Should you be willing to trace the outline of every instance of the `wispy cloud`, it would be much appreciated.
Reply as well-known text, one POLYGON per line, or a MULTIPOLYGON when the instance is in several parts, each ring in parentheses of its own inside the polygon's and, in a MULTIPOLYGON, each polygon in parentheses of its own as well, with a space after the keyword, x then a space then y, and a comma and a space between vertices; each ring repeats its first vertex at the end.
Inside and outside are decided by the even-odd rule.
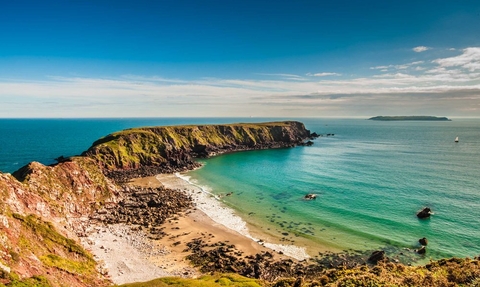
POLYGON ((293 78, 301 78, 303 77, 295 74, 278 73, 256 73, 257 75, 272 76, 286 77, 293 78))
POLYGON ((42 81, 0 79, 0 113, 1 117, 12 116, 54 116, 58 117, 87 116, 103 116, 107 117, 122 116, 227 116, 338 116, 365 115, 393 113, 398 114, 422 111, 429 114, 472 116, 480 116, 480 48, 473 47, 459 50, 456 56, 439 58, 428 62, 418 61, 389 65, 381 65, 370 68, 379 74, 353 78, 347 78, 338 73, 328 72, 309 74, 303 77, 292 73, 264 74, 269 79, 248 79, 199 78, 195 80, 173 79, 166 77, 147 77, 139 75, 127 75, 116 78, 51 77, 42 81), (336 76, 331 78, 325 76, 336 76))
POLYGON ((340 73, 328 72, 323 72, 319 73, 308 73, 305 75, 310 76, 318 77, 333 76, 341 76, 341 74, 340 73))
POLYGON ((431 48, 424 46, 416 46, 418 47, 414 47, 412 50, 418 53, 426 51, 431 49, 431 48))
POLYGON ((424 61, 415 61, 413 62, 404 64, 394 65, 383 65, 374 67, 370 67, 370 69, 375 70, 388 71, 389 69, 393 69, 402 70, 410 68, 410 67, 419 65, 424 63, 424 61))

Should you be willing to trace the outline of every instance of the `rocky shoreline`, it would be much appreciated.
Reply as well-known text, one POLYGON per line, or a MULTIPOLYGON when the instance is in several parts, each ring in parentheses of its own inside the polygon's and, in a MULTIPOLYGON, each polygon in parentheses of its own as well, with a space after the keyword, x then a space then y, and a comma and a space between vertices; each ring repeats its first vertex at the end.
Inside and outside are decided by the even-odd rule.
POLYGON ((116 224, 120 223, 127 224, 138 225, 148 229, 152 235, 165 236, 166 234, 156 228, 164 223, 168 219, 180 213, 185 211, 193 206, 191 198, 183 192, 177 190, 167 189, 162 187, 150 188, 130 186, 125 186, 123 190, 122 199, 116 204, 109 204, 98 210, 96 212, 92 218, 107 224, 116 224))
MULTIPOLYGON (((107 214, 101 211, 104 227, 96 229, 96 234, 115 233, 121 237, 116 240, 127 240, 129 245, 135 247, 144 259, 150 258, 150 263, 144 262, 142 266, 148 273, 130 268, 133 264, 122 258, 119 263, 110 264, 109 270, 118 274, 110 274, 117 284, 129 282, 134 279, 143 278, 143 281, 158 277, 173 276, 195 278, 201 274, 234 273, 250 278, 263 280, 270 286, 322 286, 343 280, 360 283, 363 279, 372 282, 386 280, 387 272, 409 272, 413 270, 422 274, 430 274, 446 268, 450 279, 431 277, 427 280, 417 273, 407 276, 392 276, 400 286, 418 285, 431 286, 456 286, 458 280, 463 280, 451 275, 459 268, 469 268, 474 271, 470 278, 474 280, 480 276, 480 263, 477 258, 473 260, 447 259, 432 263, 424 267, 409 267, 406 262, 418 255, 412 250, 397 250, 385 247, 377 261, 370 258, 379 251, 349 252, 334 253, 326 252, 305 260, 295 260, 277 252, 263 248, 261 242, 253 242, 259 249, 247 251, 239 245, 237 247, 238 239, 229 235, 221 237, 211 223, 207 223, 207 228, 195 233, 194 225, 200 225, 202 221, 197 218, 187 226, 178 226, 178 221, 185 219, 196 210, 191 198, 184 190, 161 187, 147 187, 129 186, 128 190, 129 194, 121 204, 126 208, 125 212, 107 214), (177 209, 168 216, 160 219, 152 218, 152 222, 164 222, 159 228, 152 227, 149 220, 137 220, 135 224, 119 225, 120 221, 128 222, 124 217, 120 220, 114 220, 115 216, 126 213, 133 218, 144 213, 149 214, 153 213, 146 210, 151 207, 137 198, 145 197, 156 199, 160 191, 166 194, 164 207, 176 202, 188 202, 184 204, 177 204, 177 209), (354 280, 347 274, 358 274, 359 278, 354 280), (175 262, 170 258, 176 253, 175 262), (153 257, 158 259, 152 264, 153 257)), ((97 251, 101 253, 110 254, 113 248, 108 246, 108 242, 97 251)), ((128 257, 136 257, 133 253, 128 257)))
MULTIPOLYGON (((190 278, 195 277, 199 274, 218 273, 234 273, 251 278, 274 282, 284 278, 300 278, 304 281, 313 280, 323 275, 330 269, 352 269, 364 266, 368 268, 389 262, 396 264, 407 263, 407 256, 415 257, 415 252, 388 250, 388 256, 382 250, 382 257, 377 260, 370 260, 373 251, 358 252, 324 253, 309 259, 299 260, 292 259, 281 252, 265 248, 262 241, 255 242, 249 238, 244 238, 257 248, 252 252, 237 248, 237 240, 230 236, 223 238, 216 238, 217 234, 209 229, 193 234, 192 224, 180 227, 174 224, 183 218, 187 217, 205 202, 196 196, 195 201, 191 196, 197 192, 179 188, 167 188, 154 177, 147 179, 135 179, 141 182, 148 182, 148 186, 139 186, 132 182, 124 186, 122 198, 115 206, 106 206, 98 211, 92 218, 103 225, 97 229, 107 233, 119 233, 118 230, 122 230, 123 238, 137 238, 127 244, 136 248, 144 258, 150 257, 163 258, 159 261, 165 262, 172 253, 171 248, 178 247, 176 251, 178 260, 174 273, 167 273, 161 276, 173 275, 190 278), (185 267, 185 263, 194 267, 196 269, 185 267), (402 259, 400 254, 408 253, 402 259)), ((125 283, 124 278, 138 278, 142 272, 131 268, 117 267, 131 265, 123 261, 129 261, 121 258, 109 264, 118 274, 111 274, 116 284, 125 283)), ((156 268, 165 269, 167 265, 143 264, 151 269, 150 275, 159 274, 156 268)), ((98 256, 112 251, 113 247, 104 247, 97 251, 98 256)), ((142 279, 146 280, 155 278, 145 275, 142 279)), ((168 175, 162 175, 161 179, 168 179, 168 175)), ((198 220, 194 224, 201 224, 198 220)))

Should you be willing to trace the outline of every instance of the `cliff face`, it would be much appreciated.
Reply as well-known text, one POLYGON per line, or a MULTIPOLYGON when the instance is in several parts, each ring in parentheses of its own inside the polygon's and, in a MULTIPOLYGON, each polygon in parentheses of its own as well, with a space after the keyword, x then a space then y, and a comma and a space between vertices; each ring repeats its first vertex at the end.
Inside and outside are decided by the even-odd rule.
POLYGON ((20 281, 30 286, 100 286, 108 284, 96 270, 96 264, 91 255, 76 242, 76 234, 81 235, 84 227, 88 224, 88 218, 98 206, 107 201, 117 201, 118 188, 106 178, 93 159, 85 158, 75 158, 70 161, 61 163, 52 167, 33 162, 11 175, 0 173, 0 283, 17 285, 14 282, 20 281))
MULTIPOLYGON (((141 169, 141 175, 148 175, 163 172, 173 172, 179 170, 190 169, 198 166, 192 158, 199 157, 205 157, 220 153, 248 150, 272 148, 290 147, 301 144, 312 136, 302 123, 291 121, 286 122, 278 122, 254 124, 240 124, 218 125, 153 127, 126 130, 109 135, 95 142, 84 154, 97 160, 103 168, 109 172, 121 171, 125 173, 141 169)), ((133 173, 131 177, 139 175, 133 173)))

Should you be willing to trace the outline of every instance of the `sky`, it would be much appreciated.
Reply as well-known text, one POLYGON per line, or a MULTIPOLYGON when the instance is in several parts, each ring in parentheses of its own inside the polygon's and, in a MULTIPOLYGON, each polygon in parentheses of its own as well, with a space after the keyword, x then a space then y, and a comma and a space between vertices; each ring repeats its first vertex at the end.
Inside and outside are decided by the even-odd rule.
POLYGON ((454 117, 480 117, 480 0, 425 1, 369 0, 302 1, 226 0, 90 1, 42 1, 0 1, 0 118, 139 117, 365 117, 380 115, 430 115, 454 117))

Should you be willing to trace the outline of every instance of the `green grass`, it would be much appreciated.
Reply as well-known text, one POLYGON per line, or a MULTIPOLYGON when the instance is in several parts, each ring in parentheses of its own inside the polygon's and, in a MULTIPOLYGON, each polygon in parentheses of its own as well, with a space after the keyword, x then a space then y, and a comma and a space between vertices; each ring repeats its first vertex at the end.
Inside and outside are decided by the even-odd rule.
MULTIPOLYGON (((0 287, 50 287, 52 286, 45 277, 41 276, 32 276, 34 277, 23 279, 25 280, 21 280, 17 278, 12 278, 10 283, 6 285, 0 283, 0 287)), ((12 277, 19 277, 14 275, 13 275, 12 277)))
POLYGON ((67 259, 54 254, 50 254, 39 257, 39 259, 47 266, 56 268, 67 272, 73 274, 80 274, 85 275, 94 273, 95 267, 95 262, 91 260, 85 261, 84 262, 80 261, 76 261, 67 259))
POLYGON ((67 250, 74 253, 78 254, 90 260, 93 260, 92 256, 88 253, 78 244, 74 240, 67 238, 56 231, 53 225, 49 222, 44 221, 38 217, 34 215, 23 216, 18 214, 13 214, 14 218, 21 221, 24 226, 42 238, 44 243, 48 249, 52 251, 56 245, 62 246, 67 250))
POLYGON ((124 287, 156 287, 175 286, 182 287, 180 286, 191 287, 219 287, 223 286, 238 287, 259 287, 264 286, 260 280, 252 279, 244 277, 239 275, 233 274, 218 274, 216 275, 209 275, 203 276, 197 279, 191 279, 175 278, 171 277, 161 278, 146 282, 138 283, 133 283, 121 285, 119 286, 124 287))

